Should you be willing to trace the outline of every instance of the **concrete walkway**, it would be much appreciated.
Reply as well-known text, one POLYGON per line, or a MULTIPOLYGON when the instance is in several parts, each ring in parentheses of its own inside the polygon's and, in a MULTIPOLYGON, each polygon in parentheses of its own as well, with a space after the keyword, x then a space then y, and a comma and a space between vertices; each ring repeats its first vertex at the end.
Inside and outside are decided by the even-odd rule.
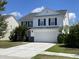
POLYGON ((2 48, 0 48, 0 51, 5 50, 2 48))
POLYGON ((16 59, 14 58, 19 59, 23 58, 22 59, 24 58, 25 59, 30 59, 36 55, 51 47, 55 45, 56 44, 48 43, 29 43, 27 44, 18 46, 6 49, 0 51, 0 59, 16 59))
POLYGON ((79 58, 79 55, 75 54, 72 54, 62 53, 50 52, 45 51, 39 54, 51 55, 54 56, 61 56, 74 58, 79 58))

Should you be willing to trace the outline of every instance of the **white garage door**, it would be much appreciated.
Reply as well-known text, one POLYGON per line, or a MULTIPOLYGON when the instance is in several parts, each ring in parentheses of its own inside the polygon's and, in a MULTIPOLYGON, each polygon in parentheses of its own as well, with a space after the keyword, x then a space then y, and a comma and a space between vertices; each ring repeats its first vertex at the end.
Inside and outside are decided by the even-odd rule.
POLYGON ((32 29, 31 36, 34 36, 34 41, 37 42, 57 42, 57 37, 59 33, 58 29, 32 29))

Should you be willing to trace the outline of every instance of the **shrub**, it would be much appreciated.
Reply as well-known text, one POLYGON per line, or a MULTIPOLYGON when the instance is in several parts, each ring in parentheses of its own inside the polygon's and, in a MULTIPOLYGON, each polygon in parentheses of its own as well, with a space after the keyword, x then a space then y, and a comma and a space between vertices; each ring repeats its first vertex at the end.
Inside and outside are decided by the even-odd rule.
POLYGON ((59 34, 57 38, 58 43, 64 43, 65 37, 67 35, 63 34, 59 34))
POLYGON ((70 32, 66 37, 64 41, 65 45, 70 47, 79 48, 79 24, 78 24, 74 26, 73 25, 70 29, 70 32))
POLYGON ((9 38, 10 38, 11 41, 25 41, 27 36, 27 28, 26 28, 23 26, 18 26, 20 27, 16 27, 15 30, 12 31, 9 38))

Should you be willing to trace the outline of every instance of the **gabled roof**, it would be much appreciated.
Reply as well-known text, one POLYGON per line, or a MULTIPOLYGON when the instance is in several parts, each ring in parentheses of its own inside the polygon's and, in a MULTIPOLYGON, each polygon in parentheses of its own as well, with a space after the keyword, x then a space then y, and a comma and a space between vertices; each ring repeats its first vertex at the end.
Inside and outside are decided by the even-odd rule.
POLYGON ((27 15, 22 17, 20 20, 20 21, 23 20, 27 19, 28 20, 32 20, 35 15, 37 15, 37 13, 31 13, 27 15))
POLYGON ((66 14, 67 10, 53 10, 46 8, 40 12, 33 13, 27 14, 29 15, 23 16, 20 20, 20 21, 27 20, 32 20, 33 18, 34 17, 40 13, 46 10, 50 10, 50 11, 58 13, 64 15, 66 14))
POLYGON ((66 14, 67 10, 54 10, 47 8, 44 9, 40 12, 47 10, 51 10, 49 11, 56 12, 62 14, 66 14))
POLYGON ((57 10, 57 12, 59 12, 61 14, 66 14, 67 10, 57 10))

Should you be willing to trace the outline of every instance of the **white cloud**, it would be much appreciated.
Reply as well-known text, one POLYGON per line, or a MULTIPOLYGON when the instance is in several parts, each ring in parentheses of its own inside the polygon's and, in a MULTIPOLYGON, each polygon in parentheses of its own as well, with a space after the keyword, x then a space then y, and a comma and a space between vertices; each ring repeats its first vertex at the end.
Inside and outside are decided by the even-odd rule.
POLYGON ((33 13, 41 12, 44 8, 43 5, 42 7, 34 8, 36 9, 32 10, 32 14, 33 13))
POLYGON ((13 12, 9 14, 12 15, 16 17, 22 17, 23 15, 19 12, 13 12))
POLYGON ((8 15, 6 14, 1 14, 4 15, 8 15))
POLYGON ((69 18, 70 20, 74 20, 76 18, 76 14, 74 13, 69 13, 69 18))

